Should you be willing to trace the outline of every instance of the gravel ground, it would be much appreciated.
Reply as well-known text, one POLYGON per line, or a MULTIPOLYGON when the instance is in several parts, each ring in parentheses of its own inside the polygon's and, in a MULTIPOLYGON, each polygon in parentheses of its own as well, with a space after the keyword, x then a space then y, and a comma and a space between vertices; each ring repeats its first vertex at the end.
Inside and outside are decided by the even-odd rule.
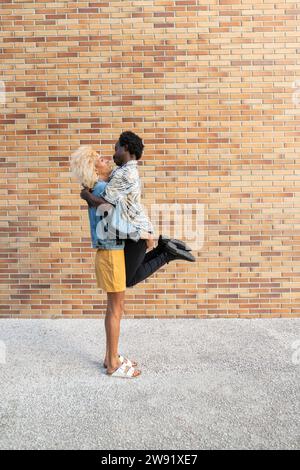
POLYGON ((0 319, 0 449, 154 449, 297 449, 300 443, 299 422, 300 320, 296 319, 137 319, 123 319, 121 327, 120 352, 138 361, 143 375, 136 379, 109 378, 102 367, 105 345, 105 338, 103 320, 30 320, 0 319))

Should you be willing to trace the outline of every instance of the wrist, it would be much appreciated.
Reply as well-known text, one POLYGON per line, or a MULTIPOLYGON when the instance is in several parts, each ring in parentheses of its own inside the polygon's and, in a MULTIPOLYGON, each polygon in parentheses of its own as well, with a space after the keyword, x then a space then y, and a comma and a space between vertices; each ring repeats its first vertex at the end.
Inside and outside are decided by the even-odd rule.
POLYGON ((89 194, 88 197, 88 199, 87 199, 90 205, 91 204, 93 206, 94 206, 98 205, 96 203, 96 199, 94 195, 93 194, 89 194))

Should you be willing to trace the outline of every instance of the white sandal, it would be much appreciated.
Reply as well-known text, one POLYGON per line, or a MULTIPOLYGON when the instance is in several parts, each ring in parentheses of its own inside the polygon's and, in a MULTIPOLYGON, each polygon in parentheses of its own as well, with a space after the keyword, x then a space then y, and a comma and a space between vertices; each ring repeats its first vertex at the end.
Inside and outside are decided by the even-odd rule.
MULTIPOLYGON (((131 367, 135 367, 137 366, 137 362, 134 366, 131 360, 124 356, 120 355, 119 354, 119 359, 123 365, 124 361, 126 364, 127 365, 131 367)), ((106 367, 108 366, 104 365, 103 364, 104 368, 108 368, 106 367)))
POLYGON ((126 357, 121 355, 119 355, 119 358, 123 365, 124 361, 126 364, 127 365, 131 367, 135 367, 137 366, 137 362, 135 366, 134 366, 132 361, 126 357))
POLYGON ((112 373, 107 373, 110 377, 129 378, 135 378, 142 374, 141 373, 137 375, 133 375, 136 369, 133 367, 123 362, 119 368, 117 369, 112 373))

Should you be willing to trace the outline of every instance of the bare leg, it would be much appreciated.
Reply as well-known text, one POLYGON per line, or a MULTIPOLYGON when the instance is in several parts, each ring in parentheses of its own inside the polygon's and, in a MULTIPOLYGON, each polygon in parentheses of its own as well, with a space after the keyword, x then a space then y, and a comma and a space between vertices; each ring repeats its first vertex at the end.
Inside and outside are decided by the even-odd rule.
POLYGON ((122 292, 112 293, 107 293, 107 307, 105 319, 106 342, 106 352, 104 362, 105 367, 107 367, 108 362, 109 350, 109 336, 110 338, 109 332, 109 328, 110 322, 108 319, 109 315, 109 311, 110 311, 113 304, 113 302, 111 298, 113 297, 113 294, 118 294, 118 303, 120 307, 122 310, 120 316, 120 320, 123 313, 124 313, 125 293, 125 291, 122 292), (120 295, 120 294, 124 294, 124 298, 122 300, 122 295, 120 295))
POLYGON ((106 361, 108 368, 108 373, 115 369, 121 365, 120 361, 118 357, 118 346, 120 331, 120 322, 123 308, 122 308, 125 296, 125 292, 107 292, 107 307, 105 320, 106 338, 106 361))
MULTIPOLYGON (((107 343, 106 348, 107 373, 111 374, 122 364, 118 356, 118 347, 120 332, 120 323, 122 314, 124 309, 125 295, 125 291, 120 292, 113 292, 107 293, 107 308, 105 320, 106 338, 107 343)), ((139 375, 140 371, 135 370, 134 375, 139 375)))

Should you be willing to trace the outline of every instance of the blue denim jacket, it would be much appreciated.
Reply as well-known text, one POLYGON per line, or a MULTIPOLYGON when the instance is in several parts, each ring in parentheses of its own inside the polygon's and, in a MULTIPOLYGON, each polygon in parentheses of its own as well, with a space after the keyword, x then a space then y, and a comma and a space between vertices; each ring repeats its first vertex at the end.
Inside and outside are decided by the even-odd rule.
MULTIPOLYGON (((100 238, 99 235, 99 225, 97 234, 97 225, 103 220, 103 216, 97 213, 97 207, 89 207, 88 210, 90 224, 90 228, 92 243, 92 247, 97 248, 109 250, 116 249, 124 249, 125 243, 125 239, 112 239, 104 236, 100 238)), ((100 197, 105 188, 107 183, 103 181, 97 182, 92 191, 93 195, 100 197)), ((102 228, 106 232, 105 225, 102 221, 102 228)))

